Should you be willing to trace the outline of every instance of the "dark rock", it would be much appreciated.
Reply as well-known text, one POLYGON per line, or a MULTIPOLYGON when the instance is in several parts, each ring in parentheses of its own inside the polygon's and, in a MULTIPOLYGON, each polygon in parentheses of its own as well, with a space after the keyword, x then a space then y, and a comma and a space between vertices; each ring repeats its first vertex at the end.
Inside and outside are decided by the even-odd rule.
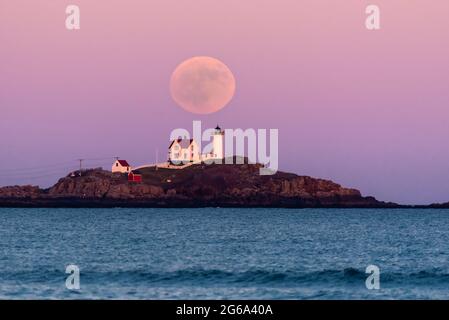
POLYGON ((32 198, 32 199, 36 198, 40 196, 42 192, 37 186, 31 186, 27 185, 29 186, 11 186, 0 188, 0 199, 3 198, 20 198, 18 199, 27 198, 32 198))
POLYGON ((380 202, 371 197, 363 197, 358 190, 345 188, 331 181, 281 172, 268 176, 259 175, 260 164, 245 164, 236 165, 195 165, 182 169, 145 168, 138 171, 143 177, 143 183, 128 182, 126 175, 112 173, 98 169, 83 171, 82 174, 69 175, 61 179, 52 187, 45 190, 30 186, 0 188, 0 206, 101 207, 121 206, 126 207, 201 207, 212 206, 235 207, 292 207, 296 208, 309 207, 399 207, 395 204, 380 202))

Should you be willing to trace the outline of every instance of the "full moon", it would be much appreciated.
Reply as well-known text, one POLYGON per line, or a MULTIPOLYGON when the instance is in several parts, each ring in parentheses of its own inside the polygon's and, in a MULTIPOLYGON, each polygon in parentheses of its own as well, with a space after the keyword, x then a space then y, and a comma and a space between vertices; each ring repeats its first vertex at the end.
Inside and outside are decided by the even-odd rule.
POLYGON ((187 111, 198 114, 210 114, 218 111, 228 104, 234 96, 236 86, 234 76, 228 67, 222 62, 214 58, 202 56, 200 57, 194 57, 187 60, 178 65, 171 77, 170 86, 171 95, 174 101, 180 106, 187 111))

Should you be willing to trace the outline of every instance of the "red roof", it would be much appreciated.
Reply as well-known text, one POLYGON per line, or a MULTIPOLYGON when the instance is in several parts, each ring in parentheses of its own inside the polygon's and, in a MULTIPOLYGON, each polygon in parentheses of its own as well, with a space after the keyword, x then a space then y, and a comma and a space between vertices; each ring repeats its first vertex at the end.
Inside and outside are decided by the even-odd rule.
POLYGON ((125 167, 129 167, 130 166, 126 160, 117 160, 121 166, 125 167))

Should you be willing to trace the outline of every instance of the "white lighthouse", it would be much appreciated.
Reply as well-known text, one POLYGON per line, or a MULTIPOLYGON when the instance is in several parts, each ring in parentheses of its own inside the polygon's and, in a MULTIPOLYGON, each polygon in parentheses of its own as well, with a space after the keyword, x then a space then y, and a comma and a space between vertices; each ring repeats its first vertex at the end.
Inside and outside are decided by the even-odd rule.
POLYGON ((213 158, 218 159, 223 159, 224 157, 223 145, 224 131, 217 125, 214 132, 213 137, 213 158))

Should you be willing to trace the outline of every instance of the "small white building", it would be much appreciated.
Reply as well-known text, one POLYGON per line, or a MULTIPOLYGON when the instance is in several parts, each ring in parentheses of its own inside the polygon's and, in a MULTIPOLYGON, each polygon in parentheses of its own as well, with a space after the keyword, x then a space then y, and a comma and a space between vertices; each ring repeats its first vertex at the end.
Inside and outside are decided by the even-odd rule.
POLYGON ((125 160, 117 160, 113 163, 112 168, 112 173, 130 173, 131 171, 131 167, 127 161, 125 160))

